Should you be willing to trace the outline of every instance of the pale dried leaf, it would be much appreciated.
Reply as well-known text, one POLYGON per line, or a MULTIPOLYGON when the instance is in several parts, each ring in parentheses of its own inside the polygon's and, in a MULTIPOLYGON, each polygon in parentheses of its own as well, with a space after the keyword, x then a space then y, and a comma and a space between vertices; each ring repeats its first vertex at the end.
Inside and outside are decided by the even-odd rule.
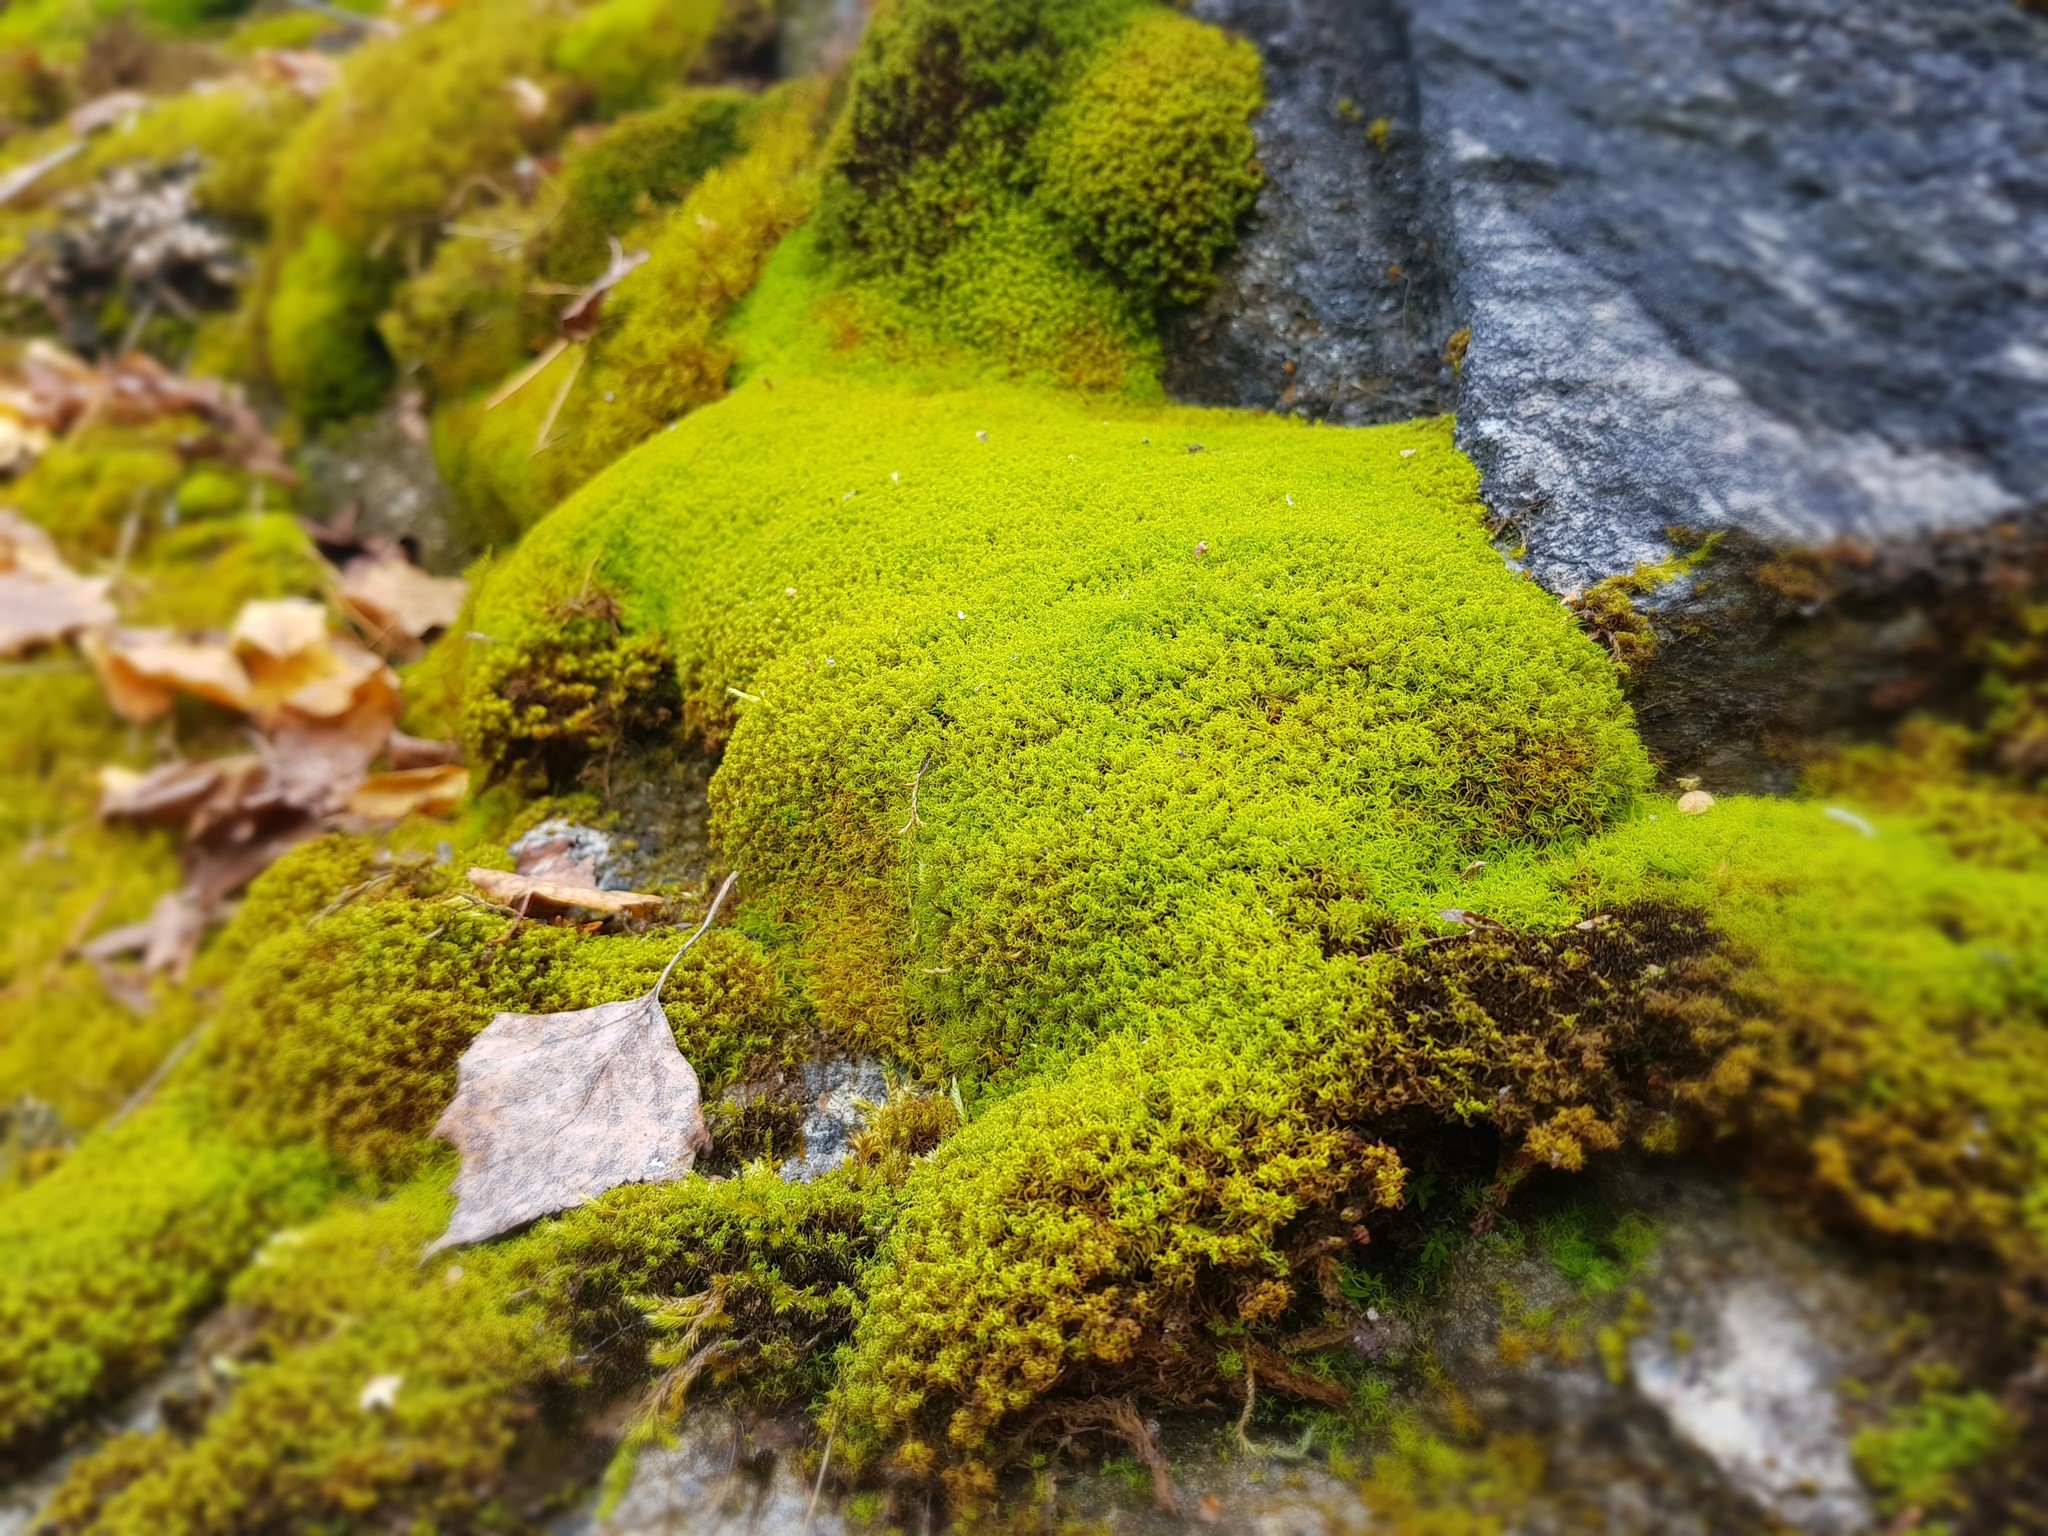
POLYGON ((368 628, 383 636, 396 635, 415 642, 434 632, 451 627, 459 618, 468 588, 462 579, 434 577, 403 558, 379 558, 367 556, 351 560, 341 573, 338 586, 341 596, 368 628))
POLYGON ((459 762, 462 754, 459 744, 416 737, 395 729, 389 735, 386 752, 392 769, 436 767, 459 762))
POLYGON ((373 821, 398 821, 411 814, 441 815, 453 810, 468 791, 469 771, 458 764, 392 770, 371 775, 349 796, 348 809, 354 815, 373 821))
POLYGON ((286 710, 274 723, 268 742, 269 760, 279 794, 286 801, 305 810, 323 814, 339 811, 368 775, 370 765, 385 747, 400 710, 396 687, 366 686, 343 713, 317 718, 286 710))
POLYGON ((140 974, 144 978, 163 974, 182 982, 196 953, 206 922, 206 912, 185 892, 171 892, 159 898, 146 920, 108 931, 79 948, 78 954, 94 964, 114 994, 133 1008, 137 989, 107 968, 109 962, 132 955, 141 957, 140 974))
POLYGON ((227 781, 240 782, 245 775, 261 766, 260 758, 250 756, 197 762, 164 764, 146 773, 112 767, 100 770, 101 797, 98 809, 101 818, 161 825, 181 825, 227 781))
POLYGON ((230 630, 230 644, 247 662, 252 652, 279 661, 307 651, 327 648, 329 638, 326 611, 321 604, 305 598, 245 601, 230 630))
POLYGON ((697 1075, 676 1044, 657 990, 643 996, 574 1012, 534 1015, 501 1012, 475 1040, 461 1060, 456 1095, 434 1132, 459 1150, 462 1164, 453 1185, 458 1207, 447 1231, 428 1251, 485 1240, 594 1198, 621 1184, 681 1180, 709 1144, 697 1075))
POLYGON ((332 639, 325 653, 332 663, 318 676, 303 683, 280 700, 284 713, 319 719, 334 719, 368 709, 385 712, 394 725, 400 713, 398 676, 379 657, 352 641, 339 637, 332 639))
POLYGON ((1712 809, 1716 803, 1714 796, 1703 790, 1696 789, 1683 794, 1677 802, 1677 809, 1682 813, 1692 815, 1700 815, 1712 809))
POLYGON ((603 913, 649 914, 661 908, 662 897, 642 893, 600 890, 584 885, 483 868, 472 868, 467 874, 472 883, 501 904, 538 915, 571 908, 603 913))
POLYGON ((107 581, 67 575, 57 580, 45 580, 17 570, 0 572, 0 657, 12 657, 43 646, 58 643, 84 631, 112 624, 118 615, 106 596, 107 581))
POLYGON ((165 629, 112 629, 85 634, 81 645, 97 671, 110 703, 123 718, 138 724, 155 719, 169 711, 175 692, 186 692, 239 711, 249 708, 251 689, 247 673, 229 647, 218 640, 185 638, 165 629))

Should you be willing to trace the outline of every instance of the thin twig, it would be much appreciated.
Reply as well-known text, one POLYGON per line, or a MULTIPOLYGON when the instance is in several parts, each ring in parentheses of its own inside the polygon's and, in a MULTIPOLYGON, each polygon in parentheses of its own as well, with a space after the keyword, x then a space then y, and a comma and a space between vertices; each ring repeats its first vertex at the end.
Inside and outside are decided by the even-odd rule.
POLYGON ((486 411, 493 409, 515 394, 554 361, 570 344, 566 338, 557 337, 532 363, 496 392, 485 404, 486 411))
POLYGON ((189 1052, 197 1040, 204 1025, 189 1032, 167 1055, 151 1074, 105 1122, 104 1129, 111 1130, 119 1125, 145 1104, 155 1091, 189 1052))
POLYGON ((574 364, 558 389, 537 434, 531 456, 536 456, 549 445, 549 436, 588 355, 587 348, 579 348, 575 357, 574 364))
POLYGON ((1253 1454, 1254 1448, 1248 1434, 1248 1429, 1257 1401, 1255 1368, 1248 1357, 1245 1362, 1246 1374, 1246 1393, 1244 1407, 1236 1426, 1236 1440, 1241 1450, 1247 1454, 1253 1454))
POLYGON ((811 1528, 829 1466, 836 1435, 838 1412, 836 1408, 830 1425, 818 1475, 813 1488, 799 1536, 808 1536, 811 1528))
POLYGON ((659 995, 677 964, 710 927, 727 895, 736 883, 740 871, 734 870, 722 882, 700 926, 669 961, 650 994, 658 999, 659 995))
POLYGON ((933 752, 928 749, 920 766, 913 777, 909 819, 899 831, 899 835, 907 833, 915 827, 923 825, 918 810, 918 797, 922 778, 933 762, 933 752))
POLYGON ((5 205, 49 172, 59 167, 78 155, 85 147, 85 140, 80 137, 0 177, 0 205, 5 205))

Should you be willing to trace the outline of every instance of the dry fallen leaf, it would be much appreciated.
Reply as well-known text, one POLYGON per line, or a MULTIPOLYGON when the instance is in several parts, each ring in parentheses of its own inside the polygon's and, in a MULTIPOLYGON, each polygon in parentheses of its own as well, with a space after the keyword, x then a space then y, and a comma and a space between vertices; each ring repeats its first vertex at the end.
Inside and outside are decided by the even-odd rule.
POLYGON ((342 598, 377 638, 396 636, 412 643, 453 625, 459 617, 468 590, 463 579, 434 577, 396 553, 382 557, 365 555, 349 561, 340 574, 338 586, 342 598))
POLYGON ((146 723, 168 713, 176 693, 181 690, 237 710, 246 710, 250 702, 250 680, 242 665, 226 644, 214 639, 182 637, 166 629, 110 629, 85 634, 81 645, 99 675, 105 693, 114 710, 130 723, 146 723))
POLYGON ((572 1012, 536 1015, 500 1013, 460 1059, 456 1094, 434 1132, 457 1148, 462 1163, 452 1186, 458 1206, 447 1230, 426 1252, 481 1241, 582 1203, 624 1183, 681 1180, 710 1146, 696 1073, 677 1047, 659 995, 678 962, 709 928, 737 876, 728 875, 699 926, 644 996, 572 1012))
POLYGON ((1694 789, 1682 795, 1677 802, 1677 809, 1682 813, 1693 815, 1700 815, 1712 809, 1716 803, 1715 798, 1709 793, 1703 790, 1694 789))
POLYGON ((104 820, 122 820, 161 825, 184 825, 198 809, 227 783, 241 784, 262 767, 262 760, 253 755, 198 762, 168 763, 144 773, 118 768, 103 768, 99 774, 102 792, 98 812, 104 820))
POLYGON ((394 729, 387 740, 386 754, 392 769, 435 767, 460 762, 461 750, 459 744, 415 737, 394 729))
POLYGON ((79 576, 62 561, 48 535, 10 509, 0 508, 0 656, 11 656, 116 622, 116 613, 107 596, 108 580, 79 576))
POLYGON ((385 748, 400 708, 395 685, 387 690, 382 685, 366 687, 345 711, 325 718, 310 718, 293 711, 285 712, 275 723, 268 739, 270 761, 281 794, 294 805, 322 814, 338 811, 368 775, 370 765, 385 748))
POLYGON ((161 974, 181 983, 188 971, 207 923, 208 913, 185 892, 173 892, 160 897, 146 920, 111 930, 81 946, 76 952, 91 964, 110 993, 134 1012, 146 1013, 154 1003, 145 984, 148 978, 161 974), (112 962, 131 955, 140 955, 140 973, 118 969, 112 962))
POLYGON ((350 794, 347 808, 352 814, 373 821, 398 821, 411 814, 439 815, 455 809, 469 788, 469 772, 457 764, 393 770, 371 775, 350 794))
POLYGON ((660 896, 641 893, 601 890, 591 886, 483 868, 473 868, 467 873, 471 882, 497 902, 534 915, 545 915, 572 907, 595 912, 643 915, 657 911, 663 902, 660 896))

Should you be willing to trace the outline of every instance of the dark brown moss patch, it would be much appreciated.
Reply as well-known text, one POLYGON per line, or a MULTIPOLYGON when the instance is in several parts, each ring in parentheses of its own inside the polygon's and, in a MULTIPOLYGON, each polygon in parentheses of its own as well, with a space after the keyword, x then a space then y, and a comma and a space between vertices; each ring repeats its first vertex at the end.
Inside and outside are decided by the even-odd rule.
POLYGON ((469 687, 462 727, 472 758, 496 778, 532 774, 558 790, 574 787, 593 767, 601 773, 617 751, 656 739, 679 719, 680 701, 671 654, 659 635, 627 633, 614 598, 602 589, 590 589, 558 605, 545 625, 517 644, 483 648, 469 687))

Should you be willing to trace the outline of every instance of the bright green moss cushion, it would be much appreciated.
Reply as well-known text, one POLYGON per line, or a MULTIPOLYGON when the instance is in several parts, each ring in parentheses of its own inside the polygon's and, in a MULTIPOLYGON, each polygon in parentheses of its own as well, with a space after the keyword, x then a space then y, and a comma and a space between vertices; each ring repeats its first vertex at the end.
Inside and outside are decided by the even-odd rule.
POLYGON ((1018 390, 899 396, 840 380, 753 385, 654 440, 538 529, 483 597, 478 623, 501 642, 545 620, 550 592, 573 592, 587 571, 624 589, 631 621, 664 632, 680 661, 686 721, 711 740, 731 739, 714 788, 714 834, 756 903, 796 919, 807 936, 812 992, 830 1025, 862 1041, 986 1077, 1033 1049, 1064 1049, 1164 1008, 1259 1006, 1283 957, 1340 949, 1429 906, 1469 860, 1523 841, 1596 830, 1647 783, 1649 767, 1610 669, 1552 600, 1507 568, 1485 540, 1470 465, 1451 448, 1448 422, 1346 432, 1227 413, 1111 409, 1018 390))

